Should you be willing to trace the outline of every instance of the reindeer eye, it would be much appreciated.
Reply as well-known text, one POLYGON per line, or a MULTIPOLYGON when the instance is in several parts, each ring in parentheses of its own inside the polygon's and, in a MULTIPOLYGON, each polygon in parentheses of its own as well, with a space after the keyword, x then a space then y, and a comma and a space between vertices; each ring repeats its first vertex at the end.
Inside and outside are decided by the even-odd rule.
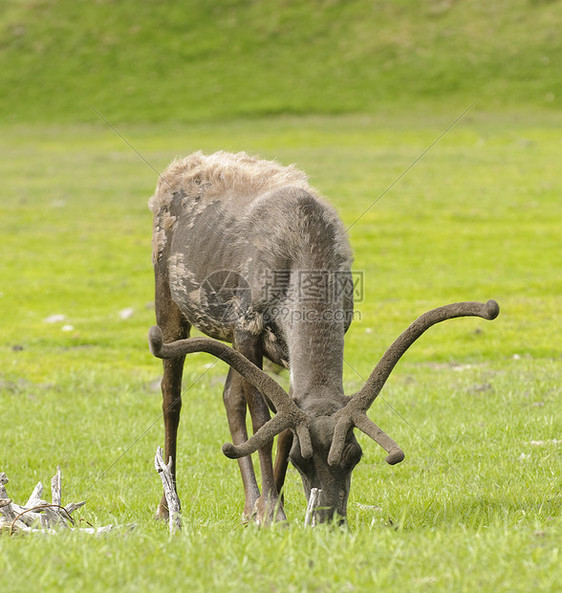
POLYGON ((312 464, 310 459, 306 459, 302 456, 300 452, 300 448, 296 445, 290 453, 289 458, 291 462, 295 467, 301 471, 303 471, 312 464))
POLYGON ((350 470, 354 468, 359 462, 362 456, 362 451, 360 446, 356 443, 350 442, 344 449, 342 456, 342 461, 344 466, 350 470))

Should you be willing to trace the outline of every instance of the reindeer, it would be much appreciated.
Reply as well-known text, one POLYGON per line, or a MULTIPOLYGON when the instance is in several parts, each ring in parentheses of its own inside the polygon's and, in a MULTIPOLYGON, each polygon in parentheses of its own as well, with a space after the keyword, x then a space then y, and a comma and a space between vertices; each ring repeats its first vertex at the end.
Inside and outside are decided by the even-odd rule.
MULTIPOLYGON (((342 382, 344 337, 353 315, 352 255, 344 227, 336 213, 309 184, 303 171, 242 153, 220 152, 207 156, 199 152, 172 163, 161 176, 149 204, 154 215, 153 258, 155 273, 155 304, 157 324, 149 330, 150 351, 163 360, 162 394, 165 431, 165 459, 172 458, 172 471, 175 481, 176 443, 181 404, 182 371, 186 354, 205 351, 230 365, 223 394, 232 443, 223 444, 224 455, 238 460, 245 496, 243 519, 264 523, 286 519, 281 496, 289 459, 300 473, 307 500, 313 487, 321 490, 314 522, 345 521, 352 471, 363 454, 353 432, 357 427, 386 450, 389 465, 402 461, 405 455, 398 445, 366 416, 368 411, 400 357, 427 328, 443 320, 463 316, 477 316, 492 320, 500 311, 495 301, 457 303, 434 309, 419 317, 387 350, 360 391, 351 397, 345 396, 342 382), (262 369, 263 357, 290 370, 289 394, 262 369), (262 481, 261 494, 256 480, 251 455, 258 450, 262 481), (210 337, 189 337, 191 325, 210 337), (249 438, 246 426, 248 408, 254 434, 249 438), (273 465, 273 439, 278 434, 277 451, 273 465)), ((156 511, 159 518, 167 517, 165 496, 156 511)))

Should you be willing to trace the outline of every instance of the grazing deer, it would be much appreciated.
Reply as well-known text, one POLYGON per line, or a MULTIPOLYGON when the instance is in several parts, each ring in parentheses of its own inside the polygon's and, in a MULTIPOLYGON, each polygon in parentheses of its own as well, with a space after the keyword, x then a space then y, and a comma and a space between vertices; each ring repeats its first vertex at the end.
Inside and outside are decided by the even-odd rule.
MULTIPOLYGON (((344 337, 353 316, 353 285, 350 268, 352 257, 344 227, 333 208, 321 199, 300 170, 239 153, 219 152, 208 157, 199 152, 172 163, 162 175, 149 205, 154 215, 153 250, 157 326, 150 328, 149 341, 152 353, 165 361, 162 385, 165 432, 165 459, 172 458, 172 472, 175 477, 176 442, 181 403, 181 383, 185 354, 206 351, 230 365, 223 396, 233 443, 223 445, 224 454, 238 460, 245 492, 244 518, 262 523, 286 519, 280 497, 289 459, 301 474, 307 500, 313 487, 321 490, 315 522, 345 519, 352 471, 363 454, 352 429, 358 428, 386 450, 388 464, 399 463, 405 455, 395 442, 368 418, 367 413, 399 358, 429 326, 452 317, 471 316, 494 319, 500 311, 495 301, 455 303, 423 314, 388 349, 361 390, 349 398, 344 393, 342 381, 344 337), (290 395, 262 369, 263 356, 290 370, 290 395), (250 455, 258 450, 262 481, 261 495, 250 455), (254 435, 248 438, 245 409, 249 409, 254 435), (210 337, 189 338, 192 325, 210 337), (273 438, 279 434, 274 467, 272 457, 273 438)), ((164 497, 156 515, 168 516, 164 497)))

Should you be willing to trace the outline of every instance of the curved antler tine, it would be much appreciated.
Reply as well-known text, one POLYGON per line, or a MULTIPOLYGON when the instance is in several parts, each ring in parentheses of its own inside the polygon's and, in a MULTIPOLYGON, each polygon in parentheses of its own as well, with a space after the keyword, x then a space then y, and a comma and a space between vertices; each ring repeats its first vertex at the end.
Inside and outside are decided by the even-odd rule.
POLYGON ((352 420, 349 415, 342 415, 338 419, 336 424, 328 457, 328 464, 331 466, 336 465, 340 463, 346 440, 347 433, 353 424, 352 420))
POLYGON ((162 353, 163 345, 163 336, 161 328, 158 326, 151 326, 149 330, 148 336, 149 340, 149 347, 150 351, 155 357, 162 358, 169 358, 162 353))
POLYGON ((297 436, 302 457, 306 459, 310 459, 313 454, 313 450, 312 443, 308 426, 308 418, 301 422, 296 426, 295 431, 297 436))
POLYGON ((499 306, 496 301, 490 299, 487 303, 473 302, 460 302, 440 307, 427 312, 422 315, 407 328, 392 344, 386 351, 362 389, 354 395, 346 406, 349 414, 357 410, 366 411, 377 397, 393 369, 401 357, 412 344, 431 326, 448 319, 467 316, 477 316, 489 320, 495 319, 499 313, 499 306))
POLYGON ((313 454, 308 425, 309 416, 302 411, 278 383, 239 352, 227 345, 211 338, 199 337, 184 339, 164 344, 161 329, 157 326, 152 326, 149 331, 149 344, 151 352, 158 358, 168 359, 196 352, 205 352, 211 354, 227 363, 263 394, 269 398, 275 407, 276 415, 259 429, 249 440, 237 446, 227 442, 223 446, 223 453, 230 458, 238 458, 251 454, 263 446, 286 428, 290 428, 297 433, 299 440, 303 457, 309 457, 313 454))
POLYGON ((356 427, 380 445, 388 454, 385 460, 389 465, 394 465, 402 461, 405 457, 403 450, 398 446, 396 442, 385 433, 362 412, 358 411, 353 414, 353 422, 356 427))
POLYGON ((277 415, 265 424, 251 437, 245 442, 239 445, 234 445, 230 443, 223 444, 222 451, 226 456, 232 459, 237 459, 252 454, 269 442, 278 434, 290 426, 290 419, 286 416, 281 416, 277 415))
POLYGON ((220 359, 228 364, 271 400, 277 412, 281 412, 290 416, 295 416, 295 425, 306 417, 305 413, 299 408, 278 383, 239 352, 227 345, 214 339, 203 337, 197 337, 179 340, 164 345, 161 330, 158 326, 152 326, 149 331, 149 343, 150 349, 154 356, 164 359, 173 358, 196 352, 206 352, 220 359))
POLYGON ((222 451, 228 458, 235 459, 250 455, 269 442, 273 440, 273 438, 286 429, 289 428, 296 432, 301 450, 301 454, 305 459, 313 456, 312 444, 308 427, 305 422, 302 422, 295 428, 291 426, 291 420, 287 416, 277 415, 263 426, 247 441, 239 445, 234 445, 230 443, 223 444, 222 451))

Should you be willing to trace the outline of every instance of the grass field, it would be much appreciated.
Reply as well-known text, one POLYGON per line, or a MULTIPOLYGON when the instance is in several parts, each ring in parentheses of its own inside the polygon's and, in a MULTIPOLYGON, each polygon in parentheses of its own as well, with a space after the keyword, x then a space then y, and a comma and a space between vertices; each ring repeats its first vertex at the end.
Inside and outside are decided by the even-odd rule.
POLYGON ((0 584, 5 593, 66 591, 345 592, 350 591, 559 592, 562 579, 562 463, 560 219, 562 136, 562 15, 559 2, 546 0, 482 1, 291 0, 143 1, 0 0, 0 418, 0 469, 9 476, 8 494, 23 503, 39 479, 47 485, 58 464, 63 471, 63 502, 88 501, 74 516, 95 525, 137 525, 99 537, 70 532, 52 536, 0 536, 0 584), (152 464, 157 445, 163 445, 159 362, 149 354, 145 336, 154 319, 149 200, 160 172, 173 157, 198 150, 244 150, 304 168, 314 185, 335 205, 349 230, 356 270, 364 274, 364 295, 346 340, 344 382, 348 394, 358 389, 390 342, 423 311, 452 301, 497 299, 502 309, 498 320, 457 319, 433 328, 413 346, 395 370, 369 415, 406 450, 404 463, 387 467, 382 450, 358 434, 365 455, 353 475, 348 529, 304 528, 305 501, 297 471, 289 470, 285 505, 291 524, 262 530, 240 524, 243 500, 237 464, 222 455, 219 448, 229 437, 221 395, 226 366, 203 354, 190 356, 186 366, 178 464, 184 531, 171 539, 166 526, 152 519, 162 488, 152 464))
POLYGON ((3 180, 1 298, 3 315, 1 357, 2 470, 10 476, 9 494, 22 503, 38 480, 47 483, 59 463, 63 468, 65 501, 88 499, 80 517, 97 525, 137 523, 136 529, 97 538, 70 533, 54 538, 0 537, 0 567, 9 591, 25 591, 32 580, 44 589, 154 591, 176 586, 203 591, 343 591, 378 585, 390 591, 446 590, 556 591, 560 580, 561 435, 558 250, 560 119, 552 115, 544 122, 493 117, 473 112, 456 125, 390 189, 385 191, 455 119, 381 121, 366 116, 291 118, 174 127, 137 125, 118 130, 157 171, 176 155, 196 149, 244 149, 297 164, 309 172, 313 182, 336 205, 350 230, 356 269, 365 272, 365 295, 346 341, 345 385, 349 394, 359 387, 384 349, 407 324, 426 309, 455 300, 497 298, 503 310, 497 321, 456 320, 430 330, 402 361, 370 414, 406 449, 407 461, 393 469, 384 464, 382 450, 360 438, 366 455, 354 473, 347 531, 303 528, 305 501, 296 471, 290 472, 286 489, 291 526, 262 531, 238 525, 243 501, 236 464, 219 453, 228 433, 220 395, 225 368, 202 354, 188 360, 179 459, 179 488, 183 504, 184 533, 170 541, 165 526, 151 520, 161 489, 151 461, 163 438, 157 382, 161 368, 145 347, 146 330, 153 322, 150 241, 151 218, 145 203, 156 182, 157 174, 106 125, 6 127, 0 146, 0 167, 3 180), (119 316, 124 308, 134 309, 129 320, 119 316), (47 317, 59 314, 64 320, 47 324, 47 317))

